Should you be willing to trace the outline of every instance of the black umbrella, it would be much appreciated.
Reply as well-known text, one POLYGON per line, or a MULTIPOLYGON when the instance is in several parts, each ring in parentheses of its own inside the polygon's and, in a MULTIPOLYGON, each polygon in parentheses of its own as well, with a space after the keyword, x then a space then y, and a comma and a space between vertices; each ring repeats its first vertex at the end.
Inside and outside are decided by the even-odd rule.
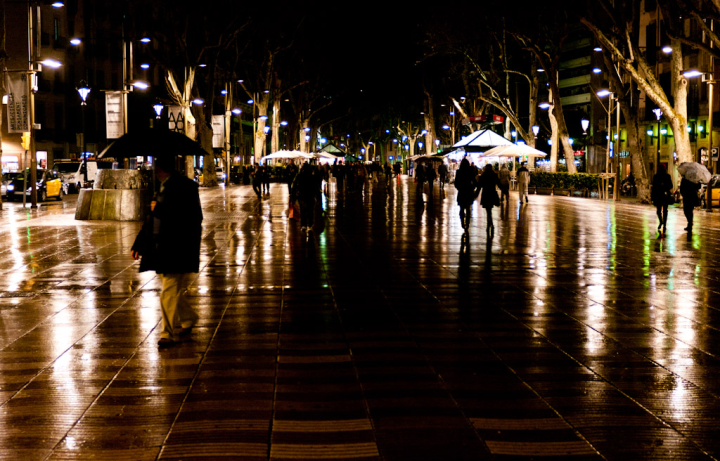
POLYGON ((97 158, 125 158, 141 156, 190 155, 204 156, 209 154, 201 148, 200 144, 181 133, 167 130, 151 129, 146 129, 125 134, 116 140, 99 154, 97 158))

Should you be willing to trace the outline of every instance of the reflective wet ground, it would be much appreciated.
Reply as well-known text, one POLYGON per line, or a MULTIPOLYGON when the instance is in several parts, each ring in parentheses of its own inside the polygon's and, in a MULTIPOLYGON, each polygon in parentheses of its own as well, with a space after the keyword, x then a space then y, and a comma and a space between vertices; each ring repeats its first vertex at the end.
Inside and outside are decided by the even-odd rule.
POLYGON ((687 460, 720 458, 720 275, 717 258, 720 248, 720 213, 696 212, 695 235, 687 240, 681 208, 671 208, 667 238, 657 239, 654 208, 626 201, 617 204, 582 198, 531 196, 529 205, 518 205, 516 193, 508 206, 494 210, 495 236, 486 236, 484 211, 475 207, 469 236, 464 239, 452 187, 419 196, 411 179, 385 185, 383 181, 359 192, 324 199, 325 218, 309 236, 287 219, 287 186, 272 184, 271 194, 258 201, 249 185, 200 191, 205 213, 200 273, 188 296, 202 317, 189 342, 159 351, 159 284, 153 273, 139 273, 129 254, 139 223, 75 222, 73 202, 44 206, 33 212, 8 203, 0 214, 3 268, 0 278, 0 458, 11 460, 110 459, 114 460, 195 459, 344 459, 367 460, 558 459, 687 460))

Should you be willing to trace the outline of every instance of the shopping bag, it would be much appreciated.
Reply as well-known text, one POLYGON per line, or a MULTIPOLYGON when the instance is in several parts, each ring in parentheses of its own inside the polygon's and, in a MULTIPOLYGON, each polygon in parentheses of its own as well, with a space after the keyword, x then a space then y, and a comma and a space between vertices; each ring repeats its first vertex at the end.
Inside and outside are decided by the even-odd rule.
POLYGON ((293 202, 289 204, 288 216, 289 218, 298 221, 300 220, 300 211, 299 206, 297 202, 293 202))

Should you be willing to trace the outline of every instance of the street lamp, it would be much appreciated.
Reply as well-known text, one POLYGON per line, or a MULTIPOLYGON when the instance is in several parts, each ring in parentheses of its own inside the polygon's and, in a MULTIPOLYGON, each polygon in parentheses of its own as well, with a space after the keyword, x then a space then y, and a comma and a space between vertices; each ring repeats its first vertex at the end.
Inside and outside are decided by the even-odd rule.
POLYGON ((86 102, 91 90, 87 85, 87 84, 84 80, 80 82, 80 86, 77 90, 81 98, 82 134, 82 151, 81 149, 82 165, 81 170, 83 174, 83 187, 86 187, 88 182, 87 171, 86 148, 86 108, 87 104, 86 102))
POLYGON ((161 114, 164 108, 164 106, 159 100, 152 106, 154 111, 156 114, 156 119, 161 119, 161 114))
POLYGON ((582 119, 581 121, 581 125, 583 129, 584 133, 582 134, 585 136, 587 136, 587 132, 589 125, 590 121, 586 119, 582 119))
MULTIPOLYGON (((616 108, 617 117, 616 127, 618 143, 617 141, 616 152, 613 153, 613 166, 615 170, 615 181, 613 198, 615 202, 619 200, 619 176, 618 171, 619 165, 615 165, 619 159, 619 150, 620 138, 619 134, 620 122, 620 107, 615 94, 611 91, 607 89, 601 89, 595 94, 600 98, 608 96, 610 97, 608 110, 606 109, 608 116, 608 141, 606 161, 606 173, 610 173, 610 152, 612 140, 611 131, 612 133, 612 123, 611 116, 613 109, 613 101, 616 101, 616 108)), ((606 187, 606 200, 609 196, 608 192, 609 184, 609 178, 606 187)))
POLYGON ((656 174, 659 170, 660 158, 660 151, 661 145, 660 140, 661 130, 660 125, 660 121, 662 114, 661 109, 656 108, 652 110, 656 117, 657 121, 657 125, 658 133, 657 137, 658 139, 657 143, 656 162, 656 174))
POLYGON ((534 137, 536 140, 539 132, 540 127, 537 125, 533 125, 532 127, 532 131, 534 135, 534 137))

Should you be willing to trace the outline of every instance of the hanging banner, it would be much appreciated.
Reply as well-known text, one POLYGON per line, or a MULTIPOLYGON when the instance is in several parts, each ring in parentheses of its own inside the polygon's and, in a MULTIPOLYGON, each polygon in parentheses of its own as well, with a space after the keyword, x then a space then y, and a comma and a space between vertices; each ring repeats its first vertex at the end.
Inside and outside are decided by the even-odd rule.
POLYGON ((212 115, 212 131, 213 129, 212 146, 214 148, 224 148, 225 132, 224 116, 220 115, 212 115))
POLYGON ((30 118, 28 77, 32 75, 25 72, 7 72, 8 104, 8 133, 17 133, 30 132, 30 118))
POLYGON ((182 106, 173 105, 168 107, 168 120, 169 124, 168 126, 169 130, 177 132, 184 133, 184 128, 185 122, 183 114, 182 106))
POLYGON ((106 94, 106 125, 107 139, 115 139, 119 138, 125 134, 124 118, 123 95, 121 91, 108 91, 106 94))

